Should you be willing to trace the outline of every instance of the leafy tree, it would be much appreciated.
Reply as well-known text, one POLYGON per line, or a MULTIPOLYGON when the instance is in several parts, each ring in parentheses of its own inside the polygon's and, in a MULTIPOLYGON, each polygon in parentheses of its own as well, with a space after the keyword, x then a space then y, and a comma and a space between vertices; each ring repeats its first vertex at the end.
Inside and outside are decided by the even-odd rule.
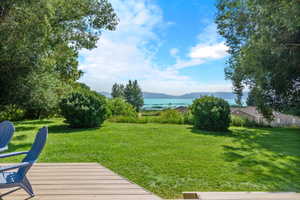
POLYGON ((124 92, 125 88, 123 84, 119 84, 115 83, 112 87, 112 91, 111 94, 112 98, 124 98, 124 92))
POLYGON ((44 105, 47 110, 51 110, 54 104, 57 104, 57 99, 61 98, 62 90, 65 90, 64 86, 72 85, 80 77, 82 73, 78 68, 78 63, 77 59, 79 50, 84 48, 89 49, 95 48, 101 33, 103 29, 114 30, 118 22, 116 15, 113 10, 111 4, 106 0, 71 0, 67 1, 55 0, 22 0, 18 1, 2 0, 0 3, 0 83, 0 105, 4 106, 12 104, 22 107, 38 113, 44 105))
POLYGON ((59 80, 54 74, 48 73, 42 73, 34 72, 29 75, 22 86, 17 90, 20 91, 19 97, 20 104, 25 111, 25 117, 28 118, 33 119, 46 117, 53 114, 58 113, 58 104, 60 99, 64 96, 68 94, 72 87, 68 85, 59 80))
POLYGON ((129 81, 125 88, 124 92, 124 96, 127 102, 134 106, 134 108, 137 110, 135 111, 139 111, 142 106, 143 106, 144 102, 143 95, 141 90, 138 84, 137 80, 133 81, 129 80, 129 81))
POLYGON ((255 95, 255 91, 256 93, 255 88, 252 88, 248 94, 248 96, 246 102, 247 106, 255 106, 256 105, 255 100, 256 102, 255 98, 256 94, 255 95))
POLYGON ((255 94, 256 104, 259 110, 263 113, 265 117, 272 118, 272 109, 281 111, 288 110, 292 108, 299 109, 300 99, 300 72, 299 68, 300 64, 300 4, 298 0, 280 0, 282 1, 266 0, 262 1, 256 0, 219 0, 217 4, 218 10, 216 20, 219 32, 226 40, 226 44, 229 48, 230 56, 226 70, 226 74, 233 82, 236 91, 240 93, 245 85, 255 89, 255 94))
POLYGON ((82 90, 91 91, 91 88, 87 85, 85 83, 77 82, 73 84, 73 88, 77 90, 82 90))

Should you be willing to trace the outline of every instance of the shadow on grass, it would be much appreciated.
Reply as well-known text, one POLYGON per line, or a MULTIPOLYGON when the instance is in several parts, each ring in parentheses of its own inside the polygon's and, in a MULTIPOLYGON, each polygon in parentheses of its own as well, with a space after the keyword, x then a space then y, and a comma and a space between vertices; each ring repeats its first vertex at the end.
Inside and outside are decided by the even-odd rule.
POLYGON ((31 148, 32 144, 33 143, 26 143, 18 144, 10 143, 8 146, 8 151, 7 149, 6 153, 9 152, 15 152, 20 150, 21 149, 29 150, 31 148))
POLYGON ((49 133, 50 134, 70 134, 83 132, 96 130, 100 128, 99 127, 97 128, 72 128, 65 124, 66 125, 53 125, 48 127, 49 133))
MULTIPOLYGON (((52 125, 50 124, 54 122, 52 121, 48 121, 42 120, 44 121, 28 122, 23 122, 16 125, 16 132, 28 131, 33 130, 37 130, 38 132, 38 129, 43 127, 44 126, 48 126, 49 135, 50 134, 65 134, 78 133, 86 131, 92 131, 98 129, 102 127, 92 128, 72 128, 66 124, 58 124, 60 125, 54 124, 52 125), (31 126, 21 126, 24 124, 31 124, 31 126)), ((20 136, 14 137, 14 140, 20 140, 25 139, 24 135, 22 136, 20 136)))
POLYGON ((46 125, 52 123, 54 123, 54 121, 48 120, 35 120, 33 121, 25 121, 17 122, 16 125, 46 125))
POLYGON ((231 162, 237 164, 237 173, 243 174, 248 173, 255 178, 255 184, 259 184, 265 186, 267 186, 268 190, 279 191, 293 191, 300 192, 300 129, 290 128, 233 128, 228 132, 217 132, 200 130, 190 127, 191 133, 202 135, 215 136, 230 137, 233 141, 232 145, 223 145, 224 153, 224 160, 227 162, 231 162))
POLYGON ((16 126, 16 132, 28 131, 33 130, 37 127, 29 126, 16 126))
POLYGON ((192 133, 197 134, 205 135, 214 136, 226 136, 230 137, 233 136, 232 132, 231 130, 225 131, 208 131, 202 130, 192 127, 188 127, 188 129, 190 129, 192 133))
POLYGON ((18 135, 17 137, 16 135, 13 139, 13 141, 19 141, 23 140, 27 138, 27 135, 18 135))
POLYGON ((299 148, 300 144, 300 135, 293 129, 247 129, 237 128, 232 131, 231 137, 233 137, 233 145, 224 145, 224 161, 237 163, 239 171, 238 173, 244 174, 246 172, 254 175, 257 183, 264 185, 271 185, 271 190, 278 191, 293 191, 300 192, 300 152, 299 148))

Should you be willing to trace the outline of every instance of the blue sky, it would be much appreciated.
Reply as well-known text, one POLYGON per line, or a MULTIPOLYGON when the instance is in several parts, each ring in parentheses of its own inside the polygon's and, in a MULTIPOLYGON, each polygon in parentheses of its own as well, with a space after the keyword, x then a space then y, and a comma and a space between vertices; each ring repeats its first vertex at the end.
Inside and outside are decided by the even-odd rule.
POLYGON ((204 91, 231 91, 231 82, 224 79, 224 70, 227 57, 228 59, 227 49, 223 38, 218 35, 214 21, 216 9, 214 0, 110 0, 116 12, 120 19, 120 23, 115 31, 105 31, 98 42, 96 49, 90 51, 84 50, 80 52, 80 67, 85 73, 80 81, 84 82, 97 91, 105 91, 110 92, 111 87, 114 82, 125 83, 130 79, 137 79, 143 90, 151 92, 159 92, 178 95, 184 93, 204 91))

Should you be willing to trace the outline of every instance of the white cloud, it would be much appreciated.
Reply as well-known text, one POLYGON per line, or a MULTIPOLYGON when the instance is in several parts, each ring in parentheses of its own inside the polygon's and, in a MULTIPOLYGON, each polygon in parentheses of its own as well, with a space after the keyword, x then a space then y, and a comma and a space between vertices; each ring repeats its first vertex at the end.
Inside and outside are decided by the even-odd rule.
POLYGON ((227 55, 228 47, 225 45, 224 40, 218 33, 217 31, 217 27, 215 23, 214 23, 207 25, 203 30, 197 37, 199 41, 198 44, 197 44, 190 49, 189 57, 192 59, 218 59, 223 58, 227 55))
POLYGON ((224 44, 223 40, 219 34, 217 32, 217 28, 214 22, 204 28, 202 32, 198 35, 198 44, 190 48, 188 55, 187 54, 188 59, 184 59, 184 60, 177 57, 177 63, 170 68, 178 69, 182 69, 183 68, 196 66, 204 63, 210 60, 220 59, 225 57, 227 54, 228 47, 224 44))
POLYGON ((219 42, 221 43, 211 44, 201 44, 201 43, 191 48, 191 50, 189 54, 189 57, 193 59, 219 59, 225 57, 227 54, 228 47, 223 43, 225 42, 219 42))
MULTIPOLYGON (((80 67, 85 73, 80 81, 86 83, 93 89, 99 91, 110 91, 113 83, 125 83, 129 79, 137 79, 144 91, 161 92, 172 94, 180 94, 189 92, 204 91, 227 91, 231 90, 231 85, 211 85, 193 81, 188 77, 179 74, 178 70, 185 67, 198 65, 204 62, 202 58, 193 58, 187 61, 177 60, 177 64, 171 67, 162 69, 162 67, 157 65, 152 61, 157 48, 160 44, 159 35, 155 34, 157 29, 161 29, 173 23, 164 22, 162 12, 152 1, 144 0, 110 0, 120 19, 120 23, 115 32, 104 32, 97 44, 98 47, 90 51, 86 50, 81 51, 80 55, 84 59, 80 63, 80 67), (151 43, 151 49, 149 46, 151 43)), ((170 54, 177 58, 179 50, 175 48, 170 50, 170 54)))
POLYGON ((176 64, 175 64, 168 69, 171 70, 176 70, 183 69, 183 68, 196 66, 204 63, 206 61, 202 59, 195 59, 185 60, 181 60, 179 57, 176 62, 176 64))

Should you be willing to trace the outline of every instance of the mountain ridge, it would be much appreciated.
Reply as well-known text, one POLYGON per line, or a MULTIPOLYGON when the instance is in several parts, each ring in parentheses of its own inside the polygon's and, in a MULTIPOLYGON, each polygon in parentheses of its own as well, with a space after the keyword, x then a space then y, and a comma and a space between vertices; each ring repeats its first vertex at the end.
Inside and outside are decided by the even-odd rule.
MULTIPOLYGON (((171 95, 163 93, 145 92, 143 92, 143 94, 144 98, 153 99, 157 99, 161 98, 162 99, 187 99, 196 98, 207 95, 208 96, 213 96, 225 99, 233 99, 237 96, 232 92, 196 92, 188 93, 181 95, 171 95)), ((98 92, 101 94, 105 96, 110 98, 111 96, 109 92, 98 92)), ((243 98, 247 97, 248 96, 248 92, 244 92, 243 98)))

